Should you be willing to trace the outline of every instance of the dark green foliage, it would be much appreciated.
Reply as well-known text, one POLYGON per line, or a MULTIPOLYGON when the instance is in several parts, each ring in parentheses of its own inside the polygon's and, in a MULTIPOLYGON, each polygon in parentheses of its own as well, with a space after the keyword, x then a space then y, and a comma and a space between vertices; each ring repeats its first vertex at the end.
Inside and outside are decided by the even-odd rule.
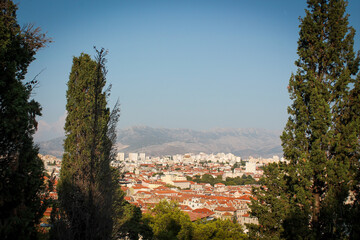
POLYGON ((205 174, 201 176, 201 179, 198 175, 194 177, 196 178, 186 178, 189 180, 199 183, 208 183, 212 185, 219 183, 222 183, 226 185, 226 186, 231 185, 244 185, 255 184, 257 183, 255 179, 250 175, 246 176, 247 175, 243 175, 242 177, 229 178, 231 177, 226 178, 226 181, 223 181, 221 176, 217 176, 215 179, 212 175, 208 174, 205 174))
POLYGON ((242 166, 242 162, 240 163, 236 162, 231 168, 232 172, 233 172, 235 168, 240 168, 242 166))
POLYGON ((114 221, 114 228, 113 237, 114 239, 123 238, 127 237, 128 239, 133 240, 144 239, 144 240, 148 239, 152 239, 153 234, 151 228, 142 218, 142 213, 140 208, 133 205, 123 200, 123 203, 119 210, 120 214, 118 212, 114 221))
POLYGON ((226 186, 231 185, 246 185, 257 184, 257 181, 250 175, 242 175, 242 177, 238 177, 232 178, 228 177, 225 182, 223 182, 226 186))
POLYGON ((125 193, 121 189, 117 181, 121 178, 118 169, 112 169, 113 182, 115 190, 114 196, 113 207, 113 224, 112 239, 118 239, 127 238, 131 240, 136 240, 140 238, 145 240, 152 238, 152 230, 148 224, 142 219, 142 213, 140 208, 133 205, 124 200, 125 193))
POLYGON ((68 237, 76 239, 109 239, 112 231, 112 210, 114 187, 110 165, 112 154, 114 127, 118 117, 118 109, 116 108, 112 118, 106 100, 108 92, 103 90, 106 84, 104 50, 97 51, 96 61, 92 60, 88 54, 82 54, 78 57, 74 57, 68 85, 66 109, 68 113, 65 126, 66 137, 64 145, 64 153, 58 189, 59 195, 60 219, 58 226, 62 224, 65 228, 54 234, 61 239, 68 237))
POLYGON ((31 239, 36 238, 37 234, 36 228, 46 208, 46 201, 41 201, 46 197, 44 181, 43 163, 38 156, 38 148, 34 146, 33 137, 37 124, 35 117, 40 115, 41 108, 38 102, 30 99, 32 90, 37 80, 24 83, 26 73, 29 65, 33 60, 38 49, 43 47, 49 40, 41 33, 39 28, 35 29, 31 26, 21 29, 17 22, 16 15, 17 7, 12 1, 0 0, 0 7, 0 129, 0 233, 1 239, 31 239))
POLYGON ((180 210, 177 203, 172 201, 168 203, 165 199, 157 205, 148 213, 144 215, 144 221, 150 225, 154 234, 153 239, 156 240, 180 239, 187 240, 236 240, 247 239, 246 235, 243 233, 243 229, 240 225, 229 220, 225 220, 217 219, 212 221, 200 220, 192 223, 188 215, 180 210))
POLYGON ((194 223, 193 226, 194 230, 193 231, 193 238, 191 239, 198 240, 239 240, 248 239, 246 234, 244 234, 241 226, 237 223, 232 222, 229 220, 216 219, 209 222, 205 222, 199 221, 194 223))
POLYGON ((354 187, 353 191, 355 200, 348 213, 346 213, 346 217, 350 223, 351 239, 360 239, 360 223, 359 219, 360 213, 360 184, 359 186, 360 180, 360 173, 359 168, 360 170, 359 161, 360 157, 359 155, 360 151, 360 147, 358 143, 359 141, 360 117, 359 119, 360 113, 360 75, 358 74, 353 90, 351 91, 349 100, 350 102, 349 115, 349 119, 351 123, 351 126, 349 126, 349 131, 351 131, 354 139, 350 146, 353 144, 357 154, 354 154, 354 159, 350 165, 358 171, 355 171, 354 187), (357 129, 357 131, 353 131, 353 129, 357 129))
POLYGON ((154 233, 153 239, 156 240, 179 239, 187 240, 191 239, 192 229, 192 224, 188 215, 180 211, 176 202, 168 202, 165 200, 159 203, 155 208, 151 209, 150 213, 144 215, 144 221, 148 222, 154 233))
POLYGON ((251 228, 253 237, 266 238, 273 236, 277 238, 298 239, 333 239, 352 238, 358 230, 352 214, 358 209, 356 201, 347 201, 353 192, 358 197, 359 151, 359 133, 360 129, 359 118, 359 54, 356 55, 353 49, 355 30, 348 26, 348 17, 345 13, 346 1, 338 0, 309 0, 306 15, 301 21, 298 45, 298 52, 299 58, 295 63, 298 68, 297 73, 290 78, 289 87, 290 98, 293 102, 288 111, 290 116, 281 138, 285 158, 289 160, 289 164, 271 165, 264 169, 267 179, 263 179, 264 188, 253 190, 259 201, 253 202, 251 207, 253 215, 258 217, 260 226, 251 228), (279 172, 275 176, 272 172, 279 172))
POLYGON ((258 199, 252 199, 251 208, 252 214, 259 217, 259 225, 249 225, 250 235, 253 239, 261 238, 259 239, 280 239, 280 235, 283 233, 284 229, 282 225, 282 220, 285 218, 289 203, 287 201, 288 196, 285 175, 285 168, 284 164, 279 165, 277 164, 269 164, 264 170, 264 174, 260 181, 261 187, 253 189, 253 193, 258 199))

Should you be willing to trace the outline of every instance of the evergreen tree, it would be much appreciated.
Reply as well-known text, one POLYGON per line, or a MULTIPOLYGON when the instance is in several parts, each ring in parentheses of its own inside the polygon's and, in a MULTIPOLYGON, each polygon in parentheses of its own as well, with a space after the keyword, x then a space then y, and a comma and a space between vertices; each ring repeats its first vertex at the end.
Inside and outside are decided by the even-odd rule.
POLYGON ((36 238, 36 228, 46 208, 44 197, 45 192, 43 164, 38 156, 38 149, 33 142, 33 135, 37 126, 35 117, 40 115, 41 108, 39 103, 30 98, 33 87, 36 83, 36 79, 28 82, 24 82, 28 66, 32 62, 37 51, 50 41, 41 32, 39 28, 34 28, 31 24, 22 29, 17 22, 17 7, 11 0, 0 0, 0 104, 0 226, 0 239, 31 239, 36 238))
POLYGON ((289 196, 288 189, 285 178, 286 174, 286 164, 277 164, 273 163, 264 168, 264 174, 260 181, 261 187, 257 188, 253 188, 253 194, 257 198, 251 200, 251 208, 252 214, 259 218, 259 225, 251 224, 248 225, 250 237, 252 239, 280 239, 284 229, 282 225, 282 222, 285 218, 287 214, 287 209, 289 209, 289 204, 287 200, 289 196))
POLYGON ((74 57, 68 84, 66 109, 68 113, 65 125, 66 138, 64 144, 64 152, 58 190, 61 221, 66 229, 61 229, 54 234, 54 238, 89 239, 110 239, 112 230, 112 210, 114 187, 110 166, 110 162, 113 156, 112 151, 114 136, 114 129, 118 116, 118 108, 111 114, 106 101, 109 91, 104 89, 106 82, 105 56, 106 52, 103 49, 97 53, 96 61, 86 54, 82 54, 78 57, 74 57))
POLYGON ((271 235, 274 229, 267 228, 267 221, 275 221, 281 225, 277 230, 277 238, 300 239, 337 239, 352 236, 356 230, 348 217, 354 205, 354 201, 347 201, 349 196, 355 189, 358 184, 356 176, 359 170, 359 113, 354 109, 359 109, 358 93, 359 67, 359 54, 356 55, 353 48, 355 32, 353 28, 348 26, 348 17, 345 13, 347 2, 342 0, 307 0, 308 8, 305 16, 301 21, 298 45, 298 52, 299 58, 295 63, 298 68, 297 73, 291 76, 288 87, 292 104, 288 109, 290 116, 281 138, 285 158, 290 162, 284 166, 281 164, 267 167, 265 172, 274 171, 284 172, 279 175, 268 175, 269 179, 264 179, 265 188, 261 190, 253 190, 259 201, 252 204, 253 215, 259 218, 258 232, 251 232, 256 236, 265 238, 271 235), (283 208, 282 214, 278 214, 279 207, 283 208))
POLYGON ((348 107, 349 112, 348 119, 350 123, 348 126, 348 131, 352 132, 352 138, 349 142, 349 146, 351 146, 355 149, 355 153, 352 152, 351 167, 355 169, 355 178, 352 185, 355 187, 350 192, 354 194, 349 198, 350 201, 354 201, 350 208, 350 211, 346 213, 347 218, 347 222, 349 226, 349 230, 351 239, 360 239, 360 222, 358 219, 360 215, 360 178, 360 168, 359 163, 360 155, 360 146, 359 142, 360 136, 360 99, 360 75, 358 74, 356 81, 350 95, 348 107))

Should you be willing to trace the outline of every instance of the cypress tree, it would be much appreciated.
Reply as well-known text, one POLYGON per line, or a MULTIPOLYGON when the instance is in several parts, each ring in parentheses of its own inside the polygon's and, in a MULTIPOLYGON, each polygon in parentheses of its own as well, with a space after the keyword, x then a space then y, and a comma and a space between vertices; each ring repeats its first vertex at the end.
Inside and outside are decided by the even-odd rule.
MULTIPOLYGON (((296 73, 291 76, 288 87, 292 104, 288 109, 289 118, 281 138, 285 157, 289 162, 285 165, 284 172, 281 176, 273 176, 263 181, 267 187, 265 191, 255 190, 255 194, 262 201, 252 203, 253 214, 259 218, 260 228, 265 231, 263 237, 270 233, 264 226, 262 216, 267 215, 282 224, 278 236, 290 239, 300 238, 337 239, 353 236, 355 230, 352 221, 349 217, 355 202, 349 198, 356 189, 358 182, 356 175, 359 170, 359 116, 358 112, 359 104, 358 98, 359 62, 359 54, 356 55, 353 48, 355 32, 353 28, 348 26, 348 15, 345 13, 347 2, 342 0, 307 0, 308 6, 305 17, 301 20, 298 45, 298 52, 299 58, 295 63, 298 69, 296 73), (283 218, 276 219, 279 201, 285 201, 283 218), (280 192, 286 192, 276 196, 270 189, 275 188, 280 192), (276 197, 276 201, 267 201, 268 196, 276 197), (276 184, 280 177, 284 186, 276 184)), ((281 169, 281 164, 274 167, 281 169)), ((269 166, 265 172, 270 170, 269 166)))
POLYGON ((88 54, 82 54, 78 57, 74 57, 68 84, 66 109, 68 113, 65 125, 66 138, 64 144, 64 152, 58 190, 60 211, 62 212, 61 219, 66 229, 62 229, 57 234, 60 239, 68 238, 75 239, 110 239, 112 228, 111 214, 114 190, 112 182, 110 165, 114 135, 113 127, 118 117, 118 109, 115 107, 115 114, 111 114, 107 104, 108 90, 104 91, 106 80, 105 57, 106 51, 97 51, 97 58, 93 61, 88 54))
POLYGON ((34 28, 31 24, 22 29, 17 22, 17 7, 11 0, 0 0, 0 7, 0 214, 0 239, 34 239, 37 235, 36 228, 46 208, 44 197, 45 192, 43 164, 38 155, 38 149, 33 142, 33 135, 37 126, 35 117, 40 115, 41 108, 39 103, 31 99, 32 89, 36 83, 36 79, 24 83, 28 66, 35 58, 35 53, 49 41, 41 32, 39 28, 34 28))

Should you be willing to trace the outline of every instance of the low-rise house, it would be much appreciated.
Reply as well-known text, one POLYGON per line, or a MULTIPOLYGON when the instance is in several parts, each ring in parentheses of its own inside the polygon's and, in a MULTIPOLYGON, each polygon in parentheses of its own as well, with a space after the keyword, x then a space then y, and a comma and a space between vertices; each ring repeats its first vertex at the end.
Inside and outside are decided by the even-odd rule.
POLYGON ((215 214, 216 213, 207 208, 197 208, 199 209, 194 209, 192 212, 198 213, 205 214, 209 216, 214 217, 215 214))
POLYGON ((233 207, 220 207, 222 206, 218 207, 214 209, 215 215, 216 218, 225 219, 229 219, 229 216, 231 215, 230 219, 231 218, 235 215, 236 211, 237 210, 233 207), (229 213, 229 214, 225 214, 225 213, 229 213))
POLYGON ((193 198, 195 197, 187 199, 183 202, 183 203, 188 206, 192 208, 193 209, 201 208, 203 207, 203 203, 202 203, 200 198, 193 198))
POLYGON ((173 185, 182 189, 189 189, 190 187, 190 182, 185 180, 174 180, 173 183, 173 185))
POLYGON ((214 218, 210 217, 206 214, 191 212, 186 212, 189 216, 190 217, 190 221, 194 222, 195 221, 200 220, 204 219, 202 220, 206 220, 208 221, 213 219, 214 218))
POLYGON ((225 184, 221 183, 216 183, 218 184, 214 184, 215 191, 218 192, 223 192, 227 189, 226 188, 225 184))
POLYGON ((251 217, 249 213, 247 213, 243 215, 238 218, 237 217, 237 221, 242 225, 245 226, 245 224, 258 224, 258 219, 255 217, 251 217))
POLYGON ((204 184, 195 183, 191 183, 190 188, 193 190, 203 190, 204 188, 204 184))
POLYGON ((128 195, 133 195, 137 193, 139 191, 150 191, 150 189, 149 188, 139 184, 137 184, 129 188, 130 194, 128 195))

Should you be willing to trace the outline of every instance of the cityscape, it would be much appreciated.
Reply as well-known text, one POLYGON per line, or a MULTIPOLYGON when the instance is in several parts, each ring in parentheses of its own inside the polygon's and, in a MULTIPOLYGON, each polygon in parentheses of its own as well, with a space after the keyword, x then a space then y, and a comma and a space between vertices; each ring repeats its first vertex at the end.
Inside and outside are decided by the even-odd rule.
POLYGON ((141 0, 75 1, 52 1, 40 0, 26 1, 0 0, 0 240, 288 240, 299 239, 360 240, 360 65, 359 39, 355 30, 360 28, 360 0, 254 1, 228 1, 208 0, 186 1, 141 0))
MULTIPOLYGON (((271 163, 277 163, 286 161, 283 157, 275 156, 271 158, 255 158, 251 157, 244 159, 231 153, 205 154, 207 153, 192 154, 192 153, 158 157, 150 157, 143 153, 127 153, 119 152, 111 163, 111 166, 122 172, 119 182, 122 190, 126 193, 125 200, 138 207, 144 212, 152 208, 162 200, 174 201, 178 202, 182 211, 189 215, 191 221, 203 219, 209 220, 218 219, 236 221, 246 229, 246 224, 258 224, 257 217, 250 217, 250 209, 248 205, 253 197, 251 192, 253 186, 258 186, 257 182, 263 175, 263 167, 271 163), (235 185, 233 183, 227 184, 221 183, 233 178, 253 179, 253 184, 235 185), (196 182, 196 179, 201 179, 205 174, 212 178, 221 181, 215 184, 196 182)), ((55 157, 50 155, 43 155, 39 154, 49 175, 59 177, 61 165, 61 159, 55 157)), ((56 190, 51 195, 56 199, 57 197, 56 190)), ((50 217, 50 209, 46 214, 50 217)))

